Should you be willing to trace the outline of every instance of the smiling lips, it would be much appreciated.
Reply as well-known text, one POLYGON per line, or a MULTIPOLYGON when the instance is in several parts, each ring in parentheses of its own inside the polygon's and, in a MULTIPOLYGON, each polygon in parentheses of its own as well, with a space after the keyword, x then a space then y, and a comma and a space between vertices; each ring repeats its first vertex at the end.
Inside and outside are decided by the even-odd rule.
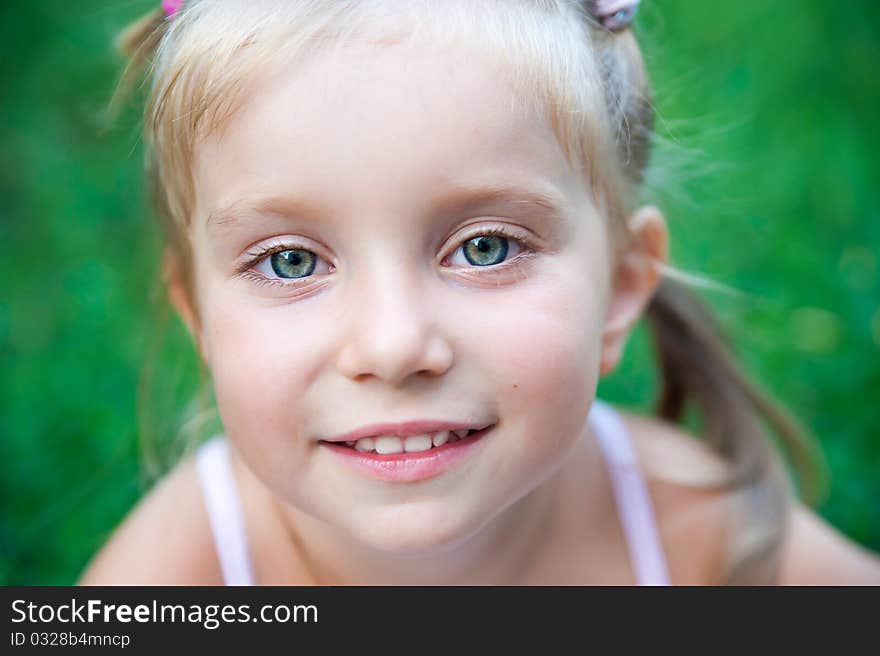
POLYGON ((400 437, 396 435, 383 435, 343 441, 320 441, 329 450, 343 457, 345 462, 360 472, 387 482, 415 482, 436 476, 446 471, 468 456, 483 437, 494 428, 494 423, 479 430, 463 428, 452 431, 444 430, 400 437))

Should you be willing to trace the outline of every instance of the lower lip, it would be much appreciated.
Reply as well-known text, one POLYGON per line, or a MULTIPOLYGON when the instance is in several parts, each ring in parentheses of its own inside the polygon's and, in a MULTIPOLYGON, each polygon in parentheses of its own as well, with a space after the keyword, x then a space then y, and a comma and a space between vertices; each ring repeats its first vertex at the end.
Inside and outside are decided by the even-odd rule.
POLYGON ((452 468, 465 459, 473 452, 478 442, 496 426, 492 425, 480 431, 473 433, 462 439, 420 452, 389 454, 381 454, 360 452, 353 448, 335 443, 321 442, 322 446, 343 457, 344 461, 362 473, 382 481, 407 483, 420 481, 437 476, 452 468))

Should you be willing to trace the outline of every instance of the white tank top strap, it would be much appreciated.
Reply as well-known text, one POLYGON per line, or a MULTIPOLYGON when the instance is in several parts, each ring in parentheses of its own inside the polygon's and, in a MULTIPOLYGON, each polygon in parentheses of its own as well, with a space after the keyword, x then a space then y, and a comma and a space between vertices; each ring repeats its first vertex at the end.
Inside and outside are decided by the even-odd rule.
POLYGON ((231 466, 228 441, 223 435, 217 435, 199 447, 196 457, 198 475, 206 506, 218 558, 226 585, 254 585, 254 578, 248 546, 243 513, 238 490, 231 466))
POLYGON ((596 435, 605 458, 612 484, 613 490, 638 585, 670 585, 666 561, 658 532, 650 498, 644 478, 639 465, 637 454, 628 431, 617 411, 609 404, 596 397, 589 413, 590 424, 596 435))

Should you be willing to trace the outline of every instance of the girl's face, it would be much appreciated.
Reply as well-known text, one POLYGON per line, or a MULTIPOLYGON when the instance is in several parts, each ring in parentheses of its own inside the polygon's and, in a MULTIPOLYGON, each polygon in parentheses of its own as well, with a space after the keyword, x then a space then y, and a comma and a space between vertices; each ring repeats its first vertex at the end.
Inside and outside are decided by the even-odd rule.
POLYGON ((597 384, 609 270, 607 233, 580 177, 568 165, 546 117, 519 110, 502 67, 474 51, 363 46, 333 56, 324 54, 255 82, 254 92, 221 136, 201 144, 196 163, 196 211, 193 223, 196 287, 201 324, 200 347, 213 376, 219 408, 227 433, 260 481, 286 502, 341 529, 362 543, 388 552, 421 554, 465 539, 557 470, 583 431, 597 384), (378 422, 402 422, 422 419, 496 425, 462 460, 443 473, 413 482, 380 480, 357 470, 320 440, 378 422))

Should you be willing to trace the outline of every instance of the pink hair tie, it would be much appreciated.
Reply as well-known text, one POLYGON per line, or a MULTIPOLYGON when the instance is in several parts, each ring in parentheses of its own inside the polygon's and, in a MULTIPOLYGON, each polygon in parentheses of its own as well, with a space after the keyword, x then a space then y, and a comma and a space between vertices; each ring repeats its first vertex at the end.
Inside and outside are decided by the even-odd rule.
POLYGON ((641 0, 587 0, 587 8, 596 20, 605 28, 610 31, 615 32, 625 29, 631 24, 639 6, 641 0))
POLYGON ((183 3, 183 0, 162 0, 161 6, 166 16, 170 17, 174 15, 181 7, 183 3))

